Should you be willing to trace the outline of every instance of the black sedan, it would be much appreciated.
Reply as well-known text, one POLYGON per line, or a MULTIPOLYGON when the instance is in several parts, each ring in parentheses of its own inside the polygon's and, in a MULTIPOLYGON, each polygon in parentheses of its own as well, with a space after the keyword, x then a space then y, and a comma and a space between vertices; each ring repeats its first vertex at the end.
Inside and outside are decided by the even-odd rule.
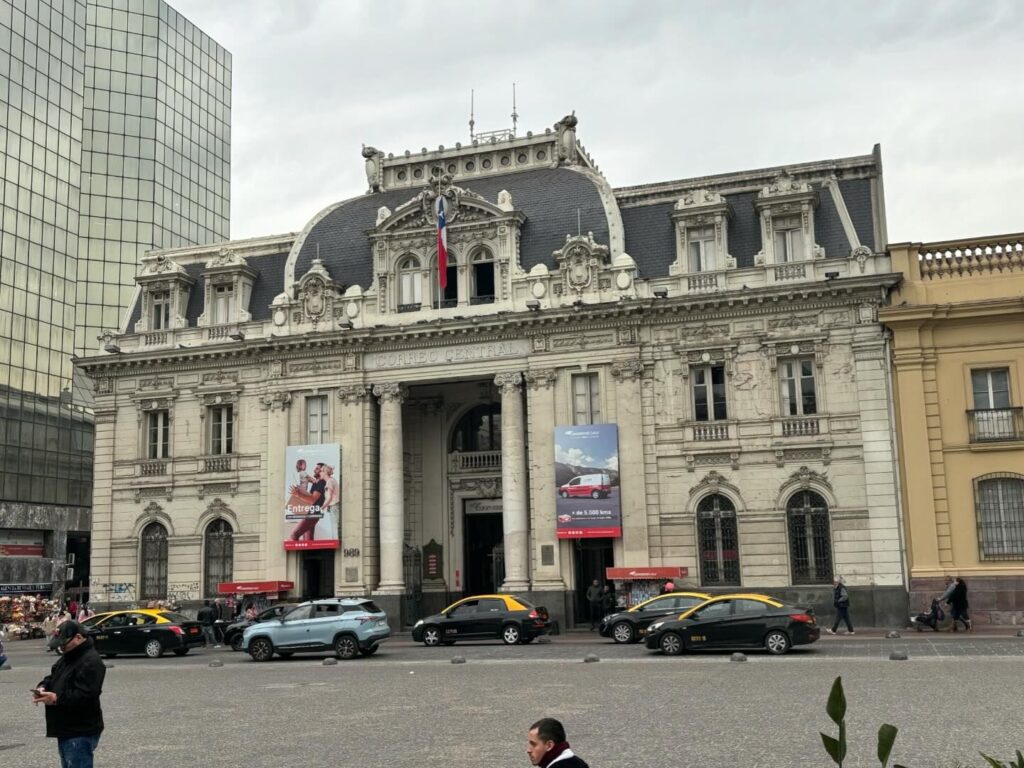
POLYGON ((524 599, 511 595, 481 595, 463 599, 453 604, 440 613, 417 621, 412 631, 412 639, 427 646, 450 645, 462 640, 502 639, 505 644, 529 643, 549 630, 549 616, 545 607, 535 607, 524 599))
POLYGON ((194 647, 204 645, 204 639, 201 627, 197 622, 186 617, 169 611, 152 609, 137 609, 128 611, 119 611, 98 614, 83 622, 93 640, 97 652, 108 658, 123 654, 144 654, 151 658, 158 658, 168 650, 179 656, 184 656, 194 647))
POLYGON ((297 606, 297 604, 287 603, 280 603, 265 609, 257 614, 254 620, 240 619, 229 624, 224 631, 224 643, 230 646, 233 651, 241 651, 244 630, 254 624, 280 618, 297 606))
POLYGON ((655 621, 668 617, 674 618, 689 609, 709 599, 712 595, 696 592, 672 592, 652 598, 628 609, 607 615, 603 618, 599 629, 601 636, 612 638, 616 643, 625 644, 636 642, 645 635, 649 626, 655 621))
POLYGON ((676 618, 655 622, 649 627, 646 639, 647 648, 661 651, 667 655, 677 655, 690 650, 717 649, 744 649, 763 648, 772 654, 784 654, 793 646, 813 643, 820 638, 820 630, 810 609, 789 606, 765 595, 743 594, 718 597, 707 601, 676 618))

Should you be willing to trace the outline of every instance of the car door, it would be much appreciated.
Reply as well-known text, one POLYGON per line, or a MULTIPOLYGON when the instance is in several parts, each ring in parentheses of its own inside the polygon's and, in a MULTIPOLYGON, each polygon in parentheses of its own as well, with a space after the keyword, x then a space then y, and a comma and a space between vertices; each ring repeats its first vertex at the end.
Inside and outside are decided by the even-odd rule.
POLYGON ((443 637, 454 639, 471 638, 475 636, 474 632, 476 628, 473 621, 476 613, 479 601, 475 599, 463 601, 449 611, 443 624, 443 637))
POLYGON ((282 649, 303 647, 308 644, 308 630, 313 612, 313 604, 299 606, 285 615, 276 627, 272 626, 271 633, 275 647, 282 649))
POLYGON ((307 640, 310 644, 320 646, 329 646, 333 644, 334 637, 341 624, 341 609, 338 603, 318 603, 313 606, 314 610, 311 618, 308 622, 309 630, 307 634, 307 640))
POLYGON ((771 607, 761 601, 743 598, 736 598, 732 614, 722 625, 721 629, 722 645, 730 647, 745 647, 760 646, 767 630, 768 613, 771 607))
POLYGON ((504 600, 500 598, 485 598, 478 601, 477 612, 472 620, 476 636, 494 638, 499 637, 505 621, 509 616, 509 612, 504 600))
POLYGON ((638 631, 645 632, 654 621, 668 617, 675 617, 682 612, 678 598, 673 596, 662 596, 649 601, 633 614, 638 631))
POLYGON ((156 618, 150 615, 135 612, 127 614, 126 625, 122 631, 122 642, 125 653, 143 653, 147 642, 153 637, 160 635, 156 618))
POLYGON ((732 600, 719 600, 699 609, 688 617, 686 633, 686 642, 688 647, 697 648, 709 648, 720 647, 722 643, 722 623, 732 615, 732 600))
POLYGON ((94 644, 98 653, 126 653, 126 639, 124 635, 128 620, 128 613, 117 613, 100 622, 97 628, 97 632, 94 637, 94 644))

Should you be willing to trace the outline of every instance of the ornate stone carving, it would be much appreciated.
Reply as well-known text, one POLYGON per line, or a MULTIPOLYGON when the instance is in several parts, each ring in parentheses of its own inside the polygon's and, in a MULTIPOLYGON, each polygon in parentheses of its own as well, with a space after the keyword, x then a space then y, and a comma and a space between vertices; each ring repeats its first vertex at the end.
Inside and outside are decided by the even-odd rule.
POLYGON ((232 267, 243 267, 247 266, 245 259, 233 251, 227 248, 222 248, 218 250, 217 254, 206 262, 206 269, 214 269, 232 267))
POLYGON ((379 399, 381 403, 398 403, 400 406, 405 400, 407 393, 406 389, 399 383, 395 382, 388 382, 380 384, 373 385, 372 392, 379 399))
POLYGON ((793 195, 809 194, 813 191, 809 183, 796 180, 785 171, 784 171, 761 190, 760 198, 782 197, 793 195))
POLYGON ((574 112, 564 117, 554 125, 556 133, 556 148, 559 165, 576 165, 578 158, 576 131, 578 120, 574 112))
POLYGON ((149 378, 140 379, 138 383, 138 390, 165 390, 172 389, 174 384, 174 377, 147 377, 149 378))
POLYGON ((372 394, 369 385, 348 385, 339 387, 337 391, 338 398, 345 404, 356 404, 368 401, 372 394))
POLYGON ((827 488, 831 489, 831 485, 826 476, 810 469, 805 465, 802 466, 790 476, 787 484, 793 484, 802 490, 810 490, 813 484, 819 484, 827 488))
POLYGON ((272 411, 287 409, 290 405, 293 396, 288 391, 276 391, 274 392, 269 392, 261 396, 260 401, 262 408, 272 411))
POLYGON ((495 376, 495 385, 502 394, 517 392, 522 387, 523 381, 522 373, 516 372, 511 373, 500 373, 495 376))
POLYGON ((556 382, 557 375, 555 369, 538 369, 525 372, 525 378, 527 386, 532 390, 549 389, 556 382))
POLYGON ((596 284, 598 272, 609 263, 609 247, 596 243, 591 232, 584 236, 567 236, 565 246, 552 254, 558 264, 562 279, 562 293, 575 292, 579 295, 596 284))
MULTIPOLYGON (((227 494, 234 497, 238 487, 236 483, 228 483, 219 482, 215 483, 199 483, 197 486, 197 499, 204 499, 207 495, 218 494, 227 494)), ((229 512, 228 506, 217 497, 211 504, 207 511, 217 511, 222 514, 220 507, 229 512), (215 510, 215 505, 218 505, 215 510)))
POLYGON ((479 498, 502 498, 502 484, 500 475, 495 477, 471 478, 464 478, 452 480, 449 484, 449 531, 451 536, 455 536, 456 510, 455 493, 472 494, 479 498))
POLYGON ((642 376, 643 370, 643 365, 640 359, 633 359, 614 363, 612 367, 612 376, 621 381, 625 381, 634 380, 642 376))
POLYGON ((872 252, 870 248, 864 245, 860 245, 853 249, 851 253, 851 258, 857 262, 861 274, 865 272, 867 260, 872 256, 872 252))
POLYGON ((202 377, 202 383, 207 384, 213 383, 218 384, 232 383, 237 381, 239 374, 235 371, 231 371, 217 370, 219 371, 204 373, 202 377))
POLYGON ((726 491, 736 499, 740 499, 741 495, 738 488, 729 482, 725 477, 713 469, 696 485, 691 488, 689 492, 691 499, 698 494, 713 493, 719 493, 726 491))
POLYGON ((336 302, 340 307, 340 286, 335 282, 321 260, 318 258, 313 260, 310 269, 299 281, 297 295, 302 310, 297 322, 311 324, 315 327, 322 322, 333 320, 336 302))
POLYGON ((365 170, 368 183, 368 190, 370 193, 380 191, 383 179, 383 153, 374 147, 363 144, 361 153, 365 161, 365 170))

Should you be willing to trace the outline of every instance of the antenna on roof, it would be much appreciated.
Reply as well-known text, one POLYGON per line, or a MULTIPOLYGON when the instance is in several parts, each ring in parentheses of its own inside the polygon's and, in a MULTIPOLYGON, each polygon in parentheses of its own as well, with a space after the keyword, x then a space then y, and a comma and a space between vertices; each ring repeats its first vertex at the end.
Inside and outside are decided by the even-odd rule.
POLYGON ((471 141, 474 137, 474 128, 475 124, 474 115, 474 98, 475 94, 473 89, 471 89, 471 112, 469 121, 470 137, 471 141))
POLYGON ((516 109, 516 91, 515 84, 513 81, 512 87, 513 105, 513 109, 511 114, 512 122, 512 136, 515 137, 517 124, 518 116, 516 109))

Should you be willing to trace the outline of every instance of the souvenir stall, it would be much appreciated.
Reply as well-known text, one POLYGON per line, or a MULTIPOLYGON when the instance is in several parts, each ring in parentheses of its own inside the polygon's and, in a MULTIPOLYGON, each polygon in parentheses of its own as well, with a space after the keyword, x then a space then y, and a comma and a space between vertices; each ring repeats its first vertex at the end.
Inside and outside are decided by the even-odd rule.
POLYGON ((8 639, 19 639, 40 638, 45 636, 43 625, 44 620, 58 611, 58 603, 41 595, 33 594, 1 594, 0 599, 0 625, 8 639))
POLYGON ((684 588, 681 582, 688 577, 688 568, 677 566, 659 566, 657 567, 606 567, 606 580, 613 582, 618 602, 617 608, 628 608, 643 602, 661 593, 666 582, 672 582, 678 592, 684 588))

